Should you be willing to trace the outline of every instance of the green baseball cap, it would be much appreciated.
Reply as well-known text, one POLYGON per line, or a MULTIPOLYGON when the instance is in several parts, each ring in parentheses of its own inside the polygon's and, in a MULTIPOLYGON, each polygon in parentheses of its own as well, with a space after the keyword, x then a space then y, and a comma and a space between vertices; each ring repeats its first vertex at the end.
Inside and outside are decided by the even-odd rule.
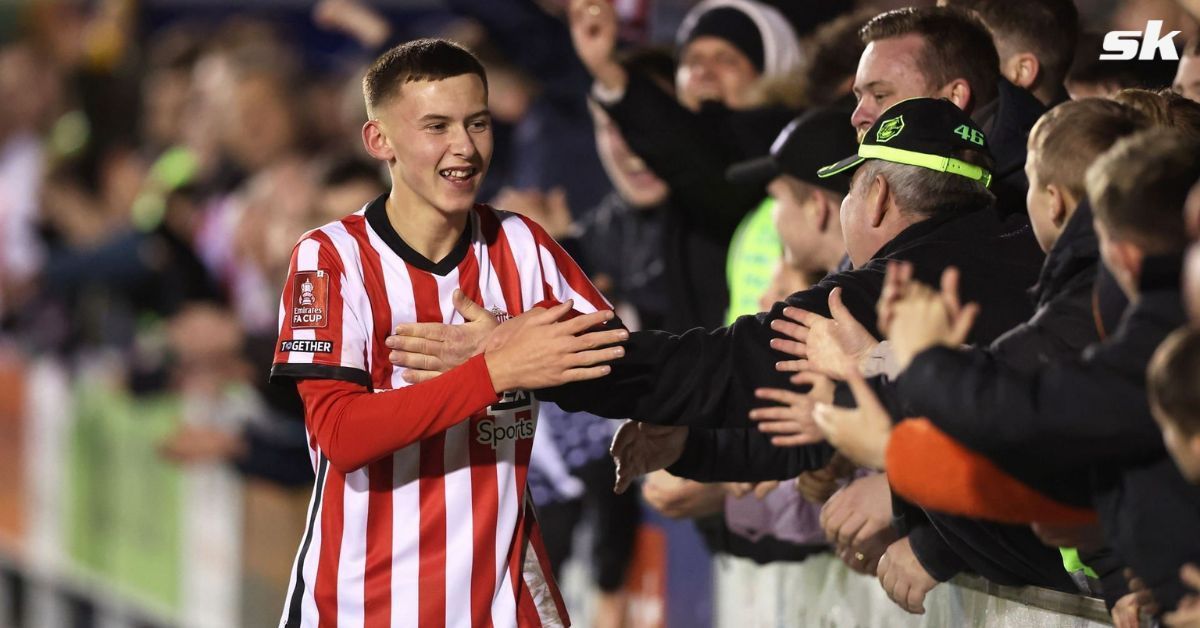
POLYGON ((913 98, 898 102, 883 112, 867 132, 856 154, 819 169, 816 176, 824 178, 839 175, 851 176, 854 170, 869 158, 925 168, 958 175, 990 185, 992 174, 984 168, 955 158, 964 150, 979 151, 991 157, 986 137, 983 132, 968 115, 947 99, 913 98))

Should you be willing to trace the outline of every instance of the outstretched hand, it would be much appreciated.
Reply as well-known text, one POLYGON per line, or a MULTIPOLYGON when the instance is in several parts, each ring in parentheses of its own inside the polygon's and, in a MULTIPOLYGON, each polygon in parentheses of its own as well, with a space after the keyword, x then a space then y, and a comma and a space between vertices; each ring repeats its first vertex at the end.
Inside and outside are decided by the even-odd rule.
POLYGON ((799 359, 778 362, 776 366, 779 371, 796 373, 811 370, 836 379, 846 380, 852 372, 857 372, 878 342, 844 305, 841 298, 842 290, 839 286, 831 291, 828 298, 828 305, 833 318, 828 318, 812 312, 793 307, 785 308, 782 312, 785 318, 777 319, 771 322, 771 328, 791 339, 772 339, 771 348, 790 354, 799 359))
POLYGON ((503 323, 488 337, 484 354, 495 391, 520 389, 533 390, 598 378, 608 374, 612 368, 605 363, 624 356, 624 347, 611 345, 628 339, 630 333, 623 328, 597 331, 588 331, 611 320, 615 316, 611 310, 603 310, 567 319, 574 301, 570 300, 548 309, 536 308, 503 323))
MULTIPOLYGON (((958 294, 959 272, 951 266, 943 272, 940 292, 914 281, 908 283, 902 291, 902 296, 895 298, 887 305, 887 327, 883 328, 901 370, 905 369, 919 352, 937 345, 956 347, 964 344, 979 312, 979 306, 974 303, 961 305, 958 294)), ((881 296, 881 312, 885 307, 884 300, 881 296)), ((893 271, 889 265, 889 275, 893 271)))
POLYGON ((610 453, 616 464, 616 473, 614 492, 619 494, 624 493, 635 480, 653 471, 664 469, 677 461, 683 451, 688 433, 688 427, 662 426, 627 420, 618 428, 610 447, 610 453))
POLYGON ((812 388, 806 393, 800 393, 789 390, 768 388, 760 388, 755 391, 756 398, 774 401, 781 405, 754 408, 750 411, 749 418, 757 423, 758 430, 766 434, 772 435, 771 442, 774 446, 783 447, 806 445, 821 442, 824 438, 812 418, 812 410, 819 401, 831 402, 834 394, 834 384, 828 377, 806 371, 797 375, 801 383, 811 384, 812 388))

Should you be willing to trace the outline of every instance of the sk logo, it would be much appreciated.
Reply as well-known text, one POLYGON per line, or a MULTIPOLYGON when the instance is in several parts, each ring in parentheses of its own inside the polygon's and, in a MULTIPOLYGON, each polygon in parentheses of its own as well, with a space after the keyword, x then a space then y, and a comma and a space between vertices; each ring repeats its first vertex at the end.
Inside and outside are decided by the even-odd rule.
POLYGON ((898 117, 884 121, 879 128, 877 132, 876 139, 877 143, 885 143, 901 133, 905 126, 903 116, 896 116, 898 117))

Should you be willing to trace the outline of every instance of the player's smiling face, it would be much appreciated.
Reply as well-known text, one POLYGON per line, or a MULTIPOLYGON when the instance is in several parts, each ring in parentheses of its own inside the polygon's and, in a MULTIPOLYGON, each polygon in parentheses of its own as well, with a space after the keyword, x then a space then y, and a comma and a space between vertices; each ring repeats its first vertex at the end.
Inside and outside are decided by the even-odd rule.
POLYGON ((472 207, 492 156, 493 144, 491 121, 487 106, 487 95, 482 80, 473 73, 433 81, 416 81, 404 84, 395 96, 378 108, 375 121, 386 139, 386 150, 373 152, 377 158, 388 159, 393 181, 393 195, 398 195, 405 204, 424 204, 444 213, 466 212, 472 207))

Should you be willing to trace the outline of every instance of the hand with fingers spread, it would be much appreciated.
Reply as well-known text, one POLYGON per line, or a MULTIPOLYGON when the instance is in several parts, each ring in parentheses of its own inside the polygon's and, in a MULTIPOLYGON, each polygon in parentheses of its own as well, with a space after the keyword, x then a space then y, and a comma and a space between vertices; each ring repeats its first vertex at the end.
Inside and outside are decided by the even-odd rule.
POLYGON ((1186 564, 1181 568, 1180 575, 1182 582, 1192 589, 1192 593, 1184 596, 1176 607, 1174 611, 1165 614, 1163 618, 1164 625, 1173 628, 1200 628, 1200 569, 1194 564, 1186 564))
POLYGON ((904 370, 918 353, 936 345, 955 347, 964 344, 979 312, 979 306, 973 303, 963 306, 958 301, 958 270, 952 267, 946 269, 942 276, 942 289, 940 293, 913 281, 904 292, 904 296, 894 303, 888 326, 885 331, 900 370, 904 370))
POLYGON ((777 370, 788 372, 815 371, 836 379, 846 379, 850 372, 858 372, 878 342, 842 303, 840 286, 829 293, 828 303, 832 318, 792 307, 785 308, 782 313, 786 319, 773 320, 770 328, 792 339, 776 339, 771 341, 771 347, 801 359, 778 362, 777 370))
POLYGON ((892 427, 892 421, 886 410, 861 375, 856 372, 850 376, 848 382, 854 395, 857 408, 844 408, 826 403, 817 403, 813 411, 813 419, 827 441, 842 454, 859 465, 876 469, 885 468, 886 453, 892 427))
POLYGON ((390 350, 389 360, 392 364, 406 368, 401 377, 410 383, 418 383, 432 378, 462 363, 483 350, 485 343, 491 334, 500 324, 491 313, 456 289, 453 294, 452 299, 455 309, 465 320, 465 324, 451 325, 439 323, 410 323, 398 325, 391 336, 386 337, 385 344, 390 350))
POLYGON ((614 52, 616 48, 619 26, 619 20, 612 2, 605 0, 572 0, 568 12, 570 31, 577 55, 592 76, 607 89, 616 90, 624 89, 628 79, 624 69, 615 59, 614 52))
POLYGON ((610 454, 616 464, 616 477, 613 491, 618 494, 624 493, 635 480, 651 472, 666 468, 678 460, 683 451, 688 432, 688 427, 662 426, 627 420, 618 428, 610 447, 610 454))
POLYGON ((801 382, 811 384, 811 390, 805 394, 788 390, 765 388, 756 389, 755 393, 757 398, 778 402, 780 405, 763 407, 752 409, 748 417, 757 423, 758 429, 764 433, 773 435, 771 439, 772 444, 779 447, 800 446, 820 442, 824 439, 812 418, 812 409, 818 401, 832 402, 835 384, 829 379, 821 375, 809 372, 797 374, 801 376, 801 382))
POLYGON ((898 537, 892 528, 892 501, 886 475, 876 474, 855 480, 832 496, 821 510, 820 523, 827 537, 845 563, 857 572, 874 575, 880 558, 886 549, 898 537))
POLYGON ((628 339, 628 330, 622 329, 587 331, 612 319, 613 312, 604 310, 562 321, 571 312, 572 300, 547 309, 536 308, 503 323, 488 338, 484 355, 495 391, 548 388, 572 382, 599 378, 609 373, 612 367, 602 364, 624 356, 624 348, 609 346, 628 339))
POLYGON ((913 552, 909 538, 905 537, 891 544, 881 559, 878 568, 878 578, 884 590, 890 598, 909 613, 922 614, 926 611, 923 605, 926 595, 939 583, 922 566, 913 552))

